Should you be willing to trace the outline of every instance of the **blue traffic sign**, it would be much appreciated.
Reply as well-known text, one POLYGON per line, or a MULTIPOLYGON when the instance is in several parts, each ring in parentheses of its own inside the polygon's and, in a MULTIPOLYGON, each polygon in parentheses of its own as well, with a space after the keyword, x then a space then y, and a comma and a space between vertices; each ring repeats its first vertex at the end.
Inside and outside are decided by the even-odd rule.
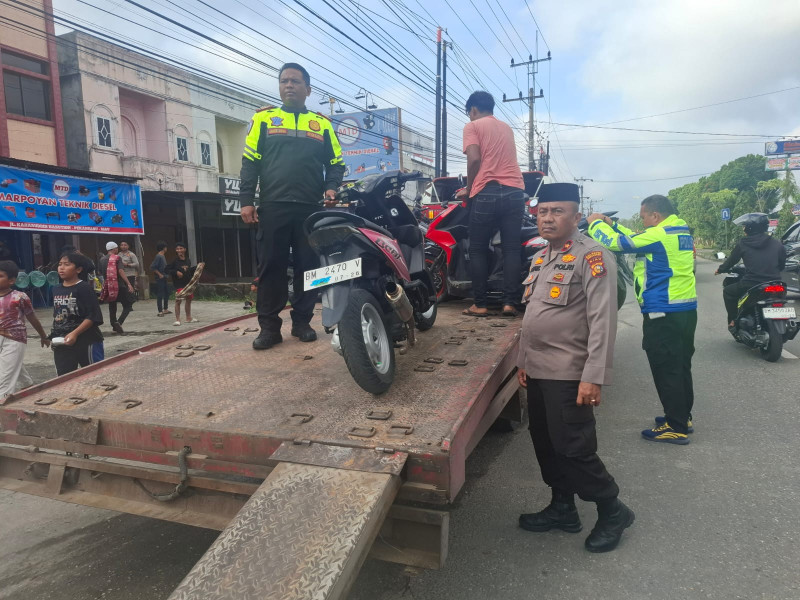
POLYGON ((731 213, 729 208, 725 208, 721 210, 721 217, 723 221, 725 221, 730 220, 731 216, 731 213))

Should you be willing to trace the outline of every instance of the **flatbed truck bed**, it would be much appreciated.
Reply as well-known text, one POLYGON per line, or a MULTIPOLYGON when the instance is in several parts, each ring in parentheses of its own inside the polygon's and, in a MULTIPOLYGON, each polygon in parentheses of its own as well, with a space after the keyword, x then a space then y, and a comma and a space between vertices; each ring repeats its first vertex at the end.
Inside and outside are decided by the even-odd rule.
POLYGON ((377 558, 435 569, 446 559, 449 512, 439 509, 453 501, 464 483, 466 458, 497 417, 520 422, 523 409, 514 373, 520 321, 463 316, 463 303, 441 304, 435 327, 417 336, 417 345, 398 358, 396 381, 388 392, 377 397, 359 388, 323 334, 319 342, 305 345, 290 337, 286 324, 283 344, 258 353, 250 346, 259 329, 254 315, 235 318, 166 339, 27 389, 7 399, 0 409, 0 488, 219 530, 223 533, 171 597, 176 598, 337 598, 345 595, 368 551, 377 558))

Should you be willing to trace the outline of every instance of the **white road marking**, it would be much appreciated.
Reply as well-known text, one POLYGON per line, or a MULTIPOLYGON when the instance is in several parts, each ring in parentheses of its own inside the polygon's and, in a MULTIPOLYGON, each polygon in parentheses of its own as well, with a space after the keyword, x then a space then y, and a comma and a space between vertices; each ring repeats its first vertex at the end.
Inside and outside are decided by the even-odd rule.
POLYGON ((798 357, 788 351, 784 349, 782 349, 781 356, 786 359, 798 359, 798 357))

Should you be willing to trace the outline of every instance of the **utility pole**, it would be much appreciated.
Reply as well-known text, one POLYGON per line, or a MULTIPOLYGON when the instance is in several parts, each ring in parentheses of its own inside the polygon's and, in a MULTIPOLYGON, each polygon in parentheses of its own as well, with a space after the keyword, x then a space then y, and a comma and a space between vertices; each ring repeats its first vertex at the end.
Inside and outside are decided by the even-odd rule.
POLYGON ((440 163, 441 161, 440 176, 447 176, 447 155, 446 151, 447 143, 447 107, 446 103, 447 89, 446 81, 447 73, 447 42, 442 42, 442 76, 441 80, 442 84, 441 115, 441 127, 442 131, 441 136, 440 163))
POLYGON ((435 177, 439 177, 441 172, 441 124, 442 110, 441 95, 442 55, 442 27, 437 27, 437 63, 436 86, 435 145, 435 162, 434 169, 435 177))
POLYGON ((583 183, 587 181, 593 182, 594 179, 581 177, 582 178, 575 178, 574 181, 579 184, 580 196, 580 206, 582 214, 588 214, 584 212, 584 200, 589 198, 584 196, 584 188, 583 183))
POLYGON ((535 150, 535 119, 534 107, 535 99, 539 98, 543 98, 543 90, 539 89, 539 95, 535 94, 536 82, 536 75, 538 72, 538 63, 551 60, 551 53, 549 50, 546 58, 538 59, 538 31, 537 34, 537 57, 535 60, 531 54, 526 62, 515 63, 514 59, 511 59, 511 68, 527 66, 529 89, 527 98, 524 98, 521 91, 518 98, 507 99, 505 93, 503 96, 503 102, 511 102, 522 101, 527 103, 529 111, 528 134, 528 170, 532 171, 536 170, 535 150))
POLYGON ((344 110, 340 108, 335 110, 334 111, 334 107, 338 101, 332 95, 326 100, 322 100, 324 101, 319 102, 320 105, 329 104, 330 108, 330 115, 332 116, 336 113, 344 113, 344 110))

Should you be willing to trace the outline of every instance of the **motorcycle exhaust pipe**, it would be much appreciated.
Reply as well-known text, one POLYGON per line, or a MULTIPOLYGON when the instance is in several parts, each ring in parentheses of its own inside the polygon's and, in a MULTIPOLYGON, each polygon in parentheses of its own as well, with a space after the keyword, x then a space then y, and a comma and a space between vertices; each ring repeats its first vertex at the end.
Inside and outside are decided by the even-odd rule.
POLYGON ((409 300, 402 287, 393 282, 388 282, 385 288, 385 293, 386 297, 398 318, 408 326, 408 336, 409 346, 415 345, 415 324, 413 314, 413 308, 409 300))

